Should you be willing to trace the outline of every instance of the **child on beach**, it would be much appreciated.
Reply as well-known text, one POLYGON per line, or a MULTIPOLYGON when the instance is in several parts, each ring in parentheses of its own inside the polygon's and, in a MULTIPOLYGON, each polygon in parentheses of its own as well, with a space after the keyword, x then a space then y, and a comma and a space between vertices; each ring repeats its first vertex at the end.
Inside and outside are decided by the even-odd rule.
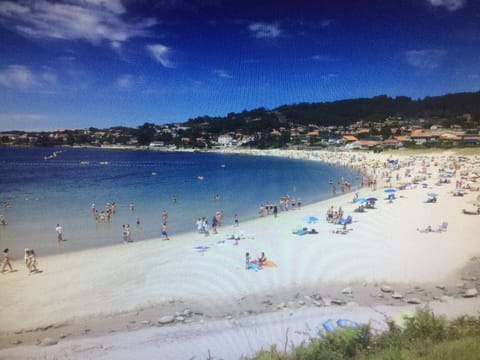
POLYGON ((5 250, 4 248, 3 255, 2 269, 1 271, 2 273, 5 272, 5 268, 8 266, 10 270, 10 272, 12 272, 14 271, 11 265, 9 255, 9 250, 7 247, 5 250))

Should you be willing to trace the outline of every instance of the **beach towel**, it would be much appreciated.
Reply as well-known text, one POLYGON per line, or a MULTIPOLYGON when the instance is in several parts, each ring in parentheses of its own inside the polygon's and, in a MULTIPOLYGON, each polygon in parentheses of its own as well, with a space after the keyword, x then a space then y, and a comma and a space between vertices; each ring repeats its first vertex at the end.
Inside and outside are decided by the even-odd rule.
POLYGON ((248 269, 251 270, 257 270, 261 268, 255 263, 251 262, 250 264, 249 262, 248 269))
POLYGON ((344 328, 354 328, 358 327, 358 323, 354 321, 346 319, 338 319, 337 322, 336 322, 339 327, 344 328))
POLYGON ((263 264, 263 267, 275 268, 279 266, 273 261, 269 260, 268 260, 263 264))
POLYGON ((206 252, 209 248, 209 246, 197 246, 193 248, 195 251, 200 252, 206 252))

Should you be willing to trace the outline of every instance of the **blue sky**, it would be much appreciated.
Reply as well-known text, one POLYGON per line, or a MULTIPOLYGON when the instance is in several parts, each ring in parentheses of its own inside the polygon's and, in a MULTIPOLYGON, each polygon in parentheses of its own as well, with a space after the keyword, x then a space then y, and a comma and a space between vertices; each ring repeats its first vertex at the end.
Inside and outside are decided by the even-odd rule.
POLYGON ((386 94, 390 96, 403 95, 418 98, 455 92, 480 91, 480 0, 354 0, 318 1, 182 0, 69 0, 61 1, 39 0, 0 0, 0 130, 50 130, 64 128, 135 126, 148 122, 159 124, 184 121, 202 115, 219 116, 259 107, 274 108, 281 105, 303 102, 321 102, 386 94))

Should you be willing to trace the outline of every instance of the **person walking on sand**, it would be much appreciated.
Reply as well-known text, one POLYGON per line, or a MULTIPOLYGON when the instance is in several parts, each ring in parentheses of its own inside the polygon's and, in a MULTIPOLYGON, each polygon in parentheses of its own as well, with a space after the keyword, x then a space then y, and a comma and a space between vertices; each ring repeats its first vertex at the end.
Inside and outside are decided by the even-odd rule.
POLYGON ((9 250, 7 247, 3 252, 3 257, 1 273, 5 272, 5 268, 8 266, 10 270, 10 272, 12 272, 14 271, 11 265, 10 260, 9 254, 9 250))
POLYGON ((164 222, 161 228, 161 235, 164 240, 169 240, 168 234, 167 231, 167 226, 165 222, 164 222))
POLYGON ((63 231, 62 226, 61 228, 60 224, 57 224, 56 228, 57 240, 59 241, 63 241, 63 234, 62 236, 63 231))
POLYGON ((39 272, 37 265, 36 255, 33 249, 26 248, 24 257, 27 268, 28 269, 30 274, 35 272, 39 272))

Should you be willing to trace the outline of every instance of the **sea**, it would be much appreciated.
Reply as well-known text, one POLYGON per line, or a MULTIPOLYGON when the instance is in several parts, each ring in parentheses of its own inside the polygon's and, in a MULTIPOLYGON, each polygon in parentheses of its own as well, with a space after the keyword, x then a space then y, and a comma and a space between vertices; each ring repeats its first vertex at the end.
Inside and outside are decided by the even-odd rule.
POLYGON ((122 243, 122 225, 130 224, 133 241, 159 238, 162 224, 162 212, 166 210, 169 237, 173 242, 176 234, 196 231, 195 221, 204 216, 210 221, 218 210, 224 213, 224 226, 231 226, 237 213, 240 222, 258 217, 258 209, 263 204, 278 204, 281 197, 287 195, 291 198, 301 199, 303 205, 324 200, 332 196, 332 183, 337 183, 342 178, 350 182, 354 188, 359 186, 361 178, 351 169, 329 165, 321 162, 277 157, 226 154, 210 152, 176 152, 115 150, 96 148, 41 148, 5 147, 0 149, 0 214, 6 218, 7 225, 0 225, 0 246, 2 250, 8 247, 13 258, 21 258, 25 247, 34 248, 38 255, 52 255, 122 243), (116 205, 117 210, 108 223, 96 221, 91 204, 99 211, 112 204, 116 205), (57 242, 55 227, 61 225, 65 242, 57 242))

